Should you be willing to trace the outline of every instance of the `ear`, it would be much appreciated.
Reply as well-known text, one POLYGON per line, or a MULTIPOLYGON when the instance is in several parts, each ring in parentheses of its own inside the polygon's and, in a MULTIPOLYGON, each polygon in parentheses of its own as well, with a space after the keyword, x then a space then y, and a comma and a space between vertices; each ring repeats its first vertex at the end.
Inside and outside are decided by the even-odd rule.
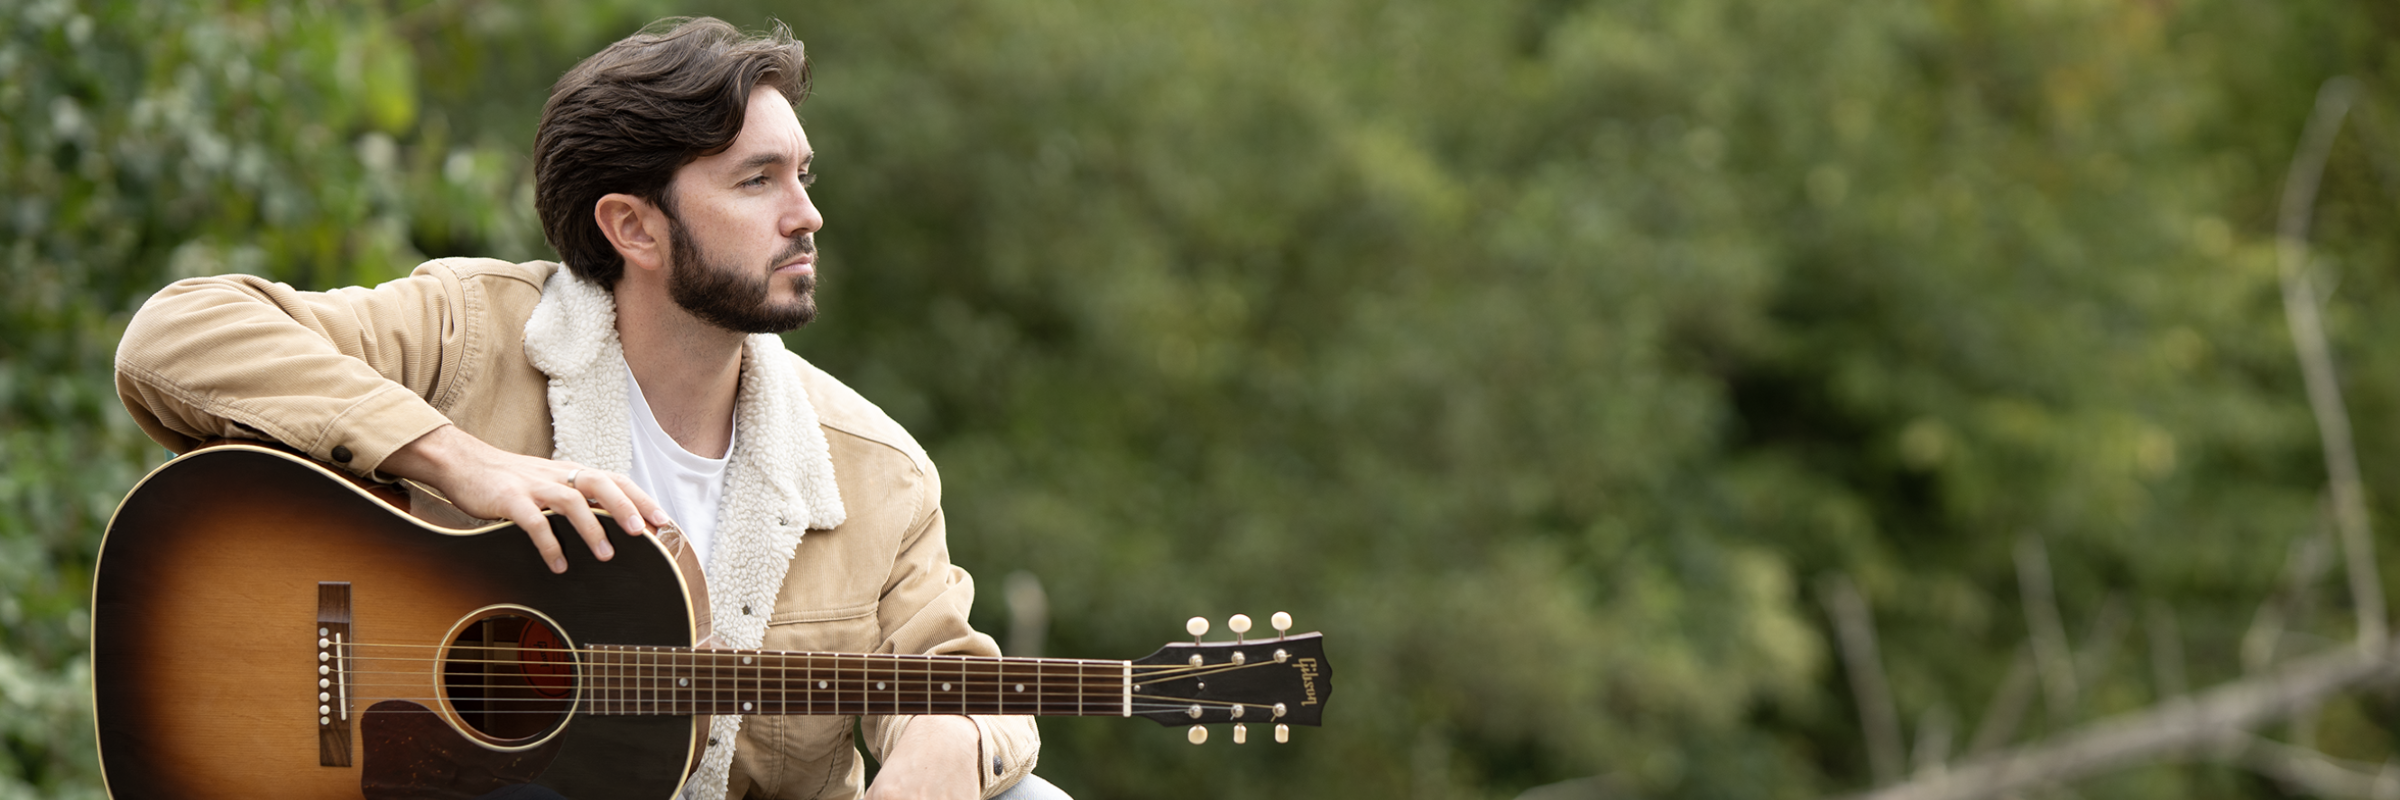
POLYGON ((670 236, 665 215, 657 206, 636 196, 622 193, 612 193, 602 197, 595 205, 594 216, 599 229, 609 240, 629 267, 655 271, 666 267, 670 236))

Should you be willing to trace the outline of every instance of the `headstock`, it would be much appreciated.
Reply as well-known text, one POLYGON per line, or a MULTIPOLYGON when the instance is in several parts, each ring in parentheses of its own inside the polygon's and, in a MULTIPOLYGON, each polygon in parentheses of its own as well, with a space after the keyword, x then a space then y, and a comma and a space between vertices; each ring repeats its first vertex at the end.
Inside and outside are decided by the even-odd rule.
POLYGON ((1330 667, 1324 655, 1321 633, 1288 635, 1289 615, 1276 613, 1278 636, 1245 640, 1249 619, 1237 614, 1228 625, 1236 632, 1235 642, 1200 642, 1208 627, 1206 620, 1195 617, 1187 627, 1196 641, 1168 644, 1147 657, 1133 661, 1135 714, 1169 726, 1192 725, 1190 739, 1197 745, 1208 737, 1203 723, 1235 723, 1235 743, 1244 743, 1247 723, 1274 724, 1278 742, 1288 738, 1288 725, 1321 726, 1322 711, 1331 694, 1330 667))

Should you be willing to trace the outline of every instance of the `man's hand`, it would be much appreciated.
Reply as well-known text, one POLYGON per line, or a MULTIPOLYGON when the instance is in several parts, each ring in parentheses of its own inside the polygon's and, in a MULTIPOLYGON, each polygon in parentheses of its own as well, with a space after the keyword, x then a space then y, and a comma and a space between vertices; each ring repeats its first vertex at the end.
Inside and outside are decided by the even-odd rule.
POLYGON ((975 724, 964 716, 919 716, 912 719, 883 762, 875 780, 866 793, 866 800, 977 800, 982 792, 976 764, 980 757, 980 734, 975 724))
POLYGON ((543 514, 544 509, 556 511, 568 520, 602 562, 613 558, 613 550, 590 506, 595 502, 616 518, 628 534, 639 535, 668 520, 662 508, 625 477, 575 464, 506 452, 447 424, 391 453, 377 471, 418 481, 437 490, 464 512, 486 519, 508 519, 528 531, 542 558, 556 574, 568 568, 562 549, 543 514))

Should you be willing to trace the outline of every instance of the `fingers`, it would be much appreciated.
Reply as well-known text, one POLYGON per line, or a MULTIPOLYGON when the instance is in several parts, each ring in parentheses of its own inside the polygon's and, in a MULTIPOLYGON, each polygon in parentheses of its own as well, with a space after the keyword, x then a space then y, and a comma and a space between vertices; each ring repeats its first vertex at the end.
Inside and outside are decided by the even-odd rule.
POLYGON ((587 471, 578 477, 577 489, 617 519, 619 525, 632 535, 643 535, 650 527, 649 517, 640 506, 645 504, 655 507, 654 503, 625 477, 593 471, 587 471))
POLYGON ((671 521, 663 506, 647 494, 627 476, 612 475, 615 481, 627 494, 639 517, 648 521, 648 525, 652 527, 670 524, 671 521))
POLYGON ((544 562, 554 574, 564 572, 567 567, 562 548, 552 533, 548 518, 543 514, 541 507, 528 496, 507 506, 505 517, 526 531, 544 562))
MULTIPOLYGON (((591 511, 587 497, 581 489, 561 484, 545 494, 551 495, 549 507, 567 520, 587 544, 598 560, 607 561, 613 557, 613 548, 607 540, 605 530, 591 511)), ((579 482, 587 485, 605 482, 593 477, 578 476, 579 482)), ((593 471, 583 470, 588 475, 593 471)))

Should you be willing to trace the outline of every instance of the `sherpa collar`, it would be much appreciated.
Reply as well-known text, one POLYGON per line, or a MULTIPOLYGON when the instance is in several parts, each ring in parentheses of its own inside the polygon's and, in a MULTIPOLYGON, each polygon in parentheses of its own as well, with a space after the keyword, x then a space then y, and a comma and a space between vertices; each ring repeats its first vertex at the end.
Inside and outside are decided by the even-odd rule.
MULTIPOLYGON (((738 435, 726 473, 715 542, 707 569, 710 612, 718 642, 733 649, 759 649, 792 557, 806 529, 832 529, 845 519, 827 442, 801 379, 801 364, 772 333, 747 337, 735 410, 738 435)), ((552 274, 526 327, 524 345, 530 363, 548 376, 548 401, 554 428, 555 458, 622 474, 631 470, 632 448, 622 345, 618 338, 613 294, 560 268, 552 274)), ((708 748, 693 778, 699 800, 720 800, 726 792, 733 742, 742 718, 724 714, 715 718, 709 740, 725 744, 708 748)))

